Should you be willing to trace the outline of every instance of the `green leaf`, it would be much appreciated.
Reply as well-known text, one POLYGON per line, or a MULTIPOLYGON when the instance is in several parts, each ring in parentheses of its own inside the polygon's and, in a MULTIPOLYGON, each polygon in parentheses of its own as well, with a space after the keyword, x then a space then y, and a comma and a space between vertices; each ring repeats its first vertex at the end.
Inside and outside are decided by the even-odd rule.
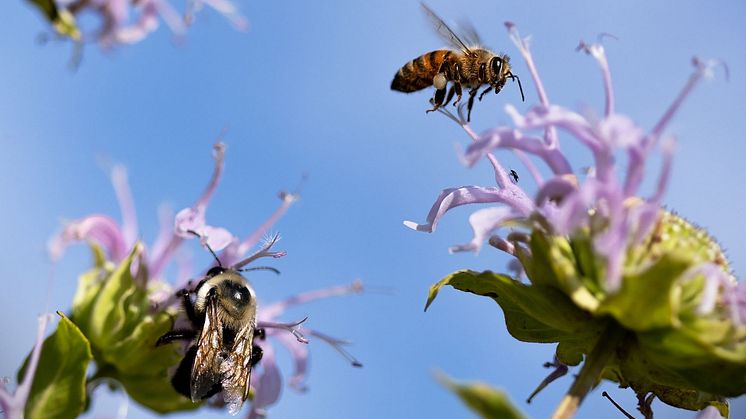
POLYGON ((431 304, 443 286, 449 285, 459 290, 491 298, 499 304, 504 312, 506 324, 511 335, 522 341, 531 342, 558 342, 562 340, 593 340, 600 330, 598 322, 587 313, 579 309, 560 291, 551 287, 536 285, 526 285, 507 276, 489 272, 477 273, 473 271, 457 271, 435 284, 430 289, 426 309, 431 304))
POLYGON ((73 317, 84 333, 89 337, 98 368, 96 377, 108 377, 120 382, 129 395, 137 402, 159 413, 193 409, 200 406, 174 390, 170 382, 169 370, 176 366, 181 358, 177 345, 155 346, 157 339, 173 327, 173 314, 163 311, 150 314, 147 291, 135 283, 132 273, 132 263, 140 254, 141 246, 136 245, 128 256, 116 268, 103 261, 99 249, 93 245, 95 267, 81 276, 73 304, 73 317))
POLYGON ((609 314, 616 318, 618 322, 627 328, 636 331, 643 331, 672 326, 678 313, 675 312, 674 300, 672 296, 672 289, 675 283, 689 266, 689 261, 667 254, 660 258, 644 272, 629 276, 623 277, 621 288, 618 292, 609 296, 602 301, 597 311, 600 314, 609 314))
MULTIPOLYGON (((587 286, 593 284, 593 280, 582 276, 576 256, 569 242, 563 237, 547 237, 539 231, 534 231, 531 236, 530 246, 531 250, 530 255, 520 251, 519 257, 533 285, 541 285, 562 290, 578 307, 594 313, 598 305, 598 300, 587 286)), ((591 262, 585 261, 586 266, 591 262)))
POLYGON ((508 397, 503 391, 495 389, 484 383, 476 382, 460 384, 452 380, 443 373, 436 373, 437 379, 446 387, 459 396, 464 403, 472 410, 478 414, 483 418, 490 419, 498 418, 505 419, 521 419, 525 417, 510 401, 508 397))
MULTIPOLYGON (((45 340, 42 347, 38 366, 35 374, 26 406, 25 415, 26 419, 45 418, 67 418, 76 417, 83 411, 86 396, 85 389, 87 368, 92 356, 90 346, 88 341, 75 324, 58 311, 61 318, 56 331, 45 340)), ((19 383, 25 374, 28 362, 28 358, 18 373, 19 383)))

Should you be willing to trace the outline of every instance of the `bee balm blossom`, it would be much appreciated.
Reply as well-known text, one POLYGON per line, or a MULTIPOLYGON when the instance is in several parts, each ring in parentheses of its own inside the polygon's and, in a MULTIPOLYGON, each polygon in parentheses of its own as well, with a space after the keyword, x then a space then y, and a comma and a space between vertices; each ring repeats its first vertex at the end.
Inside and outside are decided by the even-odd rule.
POLYGON ((119 44, 130 44, 138 42, 157 29, 160 20, 164 21, 176 35, 183 35, 186 31, 187 27, 194 19, 194 14, 206 4, 228 18, 237 29, 244 30, 249 26, 230 0, 187 0, 184 12, 177 11, 168 0, 44 0, 34 2, 43 11, 57 33, 79 41, 97 40, 103 47, 110 47, 119 44), (99 18, 101 24, 88 34, 77 26, 76 17, 90 14, 99 18))
POLYGON ((470 204, 497 204, 474 212, 468 220, 474 233, 472 241, 451 247, 451 252, 479 251, 485 242, 514 257, 530 283, 489 272, 458 271, 432 287, 428 306, 443 285, 493 298, 504 310, 509 333, 520 340, 534 342, 558 342, 556 355, 561 365, 577 365, 585 358, 580 374, 554 416, 569 417, 601 376, 633 389, 642 399, 651 394, 672 405, 697 411, 711 405, 727 413, 726 399, 746 392, 746 287, 736 281, 718 244, 704 231, 661 205, 669 179, 675 140, 663 134, 669 122, 696 84, 711 73, 715 63, 694 59, 694 73, 655 126, 648 132, 616 110, 609 66, 602 45, 581 43, 579 49, 591 55, 599 64, 604 82, 605 108, 602 115, 582 114, 549 101, 526 42, 509 23, 511 37, 526 61, 537 89, 539 104, 522 113, 510 104, 505 109, 514 124, 487 130, 481 134, 474 133, 461 113, 442 112, 461 125, 473 141, 460 157, 469 167, 486 158, 495 170, 495 185, 453 187, 441 192, 422 225, 408 220, 405 225, 418 231, 434 232, 441 217, 453 207, 470 204), (531 195, 514 181, 493 154, 494 150, 513 150, 537 185, 537 192, 531 195), (581 177, 561 149, 560 132, 564 141, 576 141, 590 152, 593 162, 587 174, 581 177), (652 155, 660 153, 660 163, 652 190, 645 194, 641 189, 652 155), (551 173, 545 178, 534 163, 543 163, 551 173))
MULTIPOLYGON (((48 244, 53 261, 59 259, 67 246, 79 241, 86 241, 91 245, 95 258, 95 268, 81 276, 70 319, 79 330, 80 338, 93 349, 97 371, 93 377, 116 380, 135 401, 157 412, 163 413, 192 409, 199 405, 173 391, 169 378, 183 356, 177 349, 179 345, 162 345, 156 348, 156 340, 181 320, 181 297, 176 290, 193 288, 205 274, 193 275, 189 261, 180 250, 186 240, 198 238, 204 247, 216 253, 221 265, 240 270, 259 258, 281 258, 287 253, 273 249, 280 235, 268 235, 270 229, 297 199, 295 194, 280 192, 281 203, 271 216, 254 231, 241 239, 226 229, 209 225, 206 220, 207 207, 217 187, 223 170, 225 149, 221 142, 214 146, 215 167, 208 185, 193 206, 181 210, 175 216, 165 212, 161 217, 161 230, 153 245, 149 247, 137 241, 137 222, 132 198, 123 168, 115 167, 112 171, 112 179, 121 210, 121 224, 107 215, 95 214, 70 222, 48 244), (173 261, 180 263, 176 280, 169 283, 164 280, 164 269, 173 261)), ((305 320, 289 323, 277 322, 287 307, 318 299, 361 292, 363 287, 357 282, 351 285, 308 292, 274 304, 258 304, 257 327, 266 330, 266 337, 254 341, 263 348, 264 357, 254 369, 250 383, 253 391, 249 418, 264 416, 267 408, 279 399, 282 380, 271 342, 275 341, 289 350, 295 369, 289 380, 291 387, 303 391, 308 362, 308 342, 318 339, 339 351, 354 366, 361 365, 342 348, 347 342, 330 337, 313 329, 301 328, 305 320)), ((15 399, 0 391, 0 402, 13 408, 24 405, 23 391, 18 391, 15 399)), ((215 396, 208 404, 220 406, 222 397, 215 396)), ((87 364, 83 364, 79 373, 86 379, 87 364)), ((86 383, 93 386, 91 377, 86 383)))

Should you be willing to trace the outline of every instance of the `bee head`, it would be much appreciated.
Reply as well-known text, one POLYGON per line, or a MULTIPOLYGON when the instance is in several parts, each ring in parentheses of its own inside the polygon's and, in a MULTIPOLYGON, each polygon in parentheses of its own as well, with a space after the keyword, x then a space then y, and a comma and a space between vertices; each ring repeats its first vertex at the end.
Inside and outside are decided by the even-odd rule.
POLYGON ((489 83, 495 88, 496 92, 500 90, 503 87, 510 72, 509 57, 496 55, 491 58, 489 65, 489 83))
POLYGON ((207 274, 207 278, 197 290, 196 308, 200 311, 204 311, 208 302, 214 300, 219 306, 229 316, 236 319, 241 318, 252 309, 256 307, 255 294, 253 290, 244 277, 234 270, 220 267, 214 267, 209 270, 207 274))
POLYGON ((509 56, 505 55, 501 56, 495 55, 490 61, 489 65, 490 73, 490 77, 489 84, 493 87, 496 94, 500 92, 508 79, 519 82, 518 83, 522 101, 525 101, 525 98, 520 80, 518 76, 513 74, 509 62, 509 56))

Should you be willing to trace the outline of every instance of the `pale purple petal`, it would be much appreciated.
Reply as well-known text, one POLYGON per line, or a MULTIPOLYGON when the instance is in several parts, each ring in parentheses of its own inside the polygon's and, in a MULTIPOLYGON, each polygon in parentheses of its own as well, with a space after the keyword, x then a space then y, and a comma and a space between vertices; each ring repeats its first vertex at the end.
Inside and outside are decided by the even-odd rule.
POLYGON ((722 419, 723 417, 717 408, 713 406, 709 406, 697 413, 696 419, 722 419))
POLYGON ((134 202, 127 178, 127 172, 125 167, 121 165, 117 165, 112 168, 111 175, 112 182, 120 208, 122 219, 122 224, 121 229, 123 237, 127 247, 131 247, 137 238, 138 230, 136 211, 134 206, 134 202))
POLYGON ((518 158, 524 165, 534 179, 537 185, 541 186, 544 182, 543 176, 541 174, 538 169, 530 159, 526 153, 520 150, 514 150, 514 152, 518 158))
POLYGON ((294 371, 288 381, 289 386, 300 392, 305 392, 307 388, 305 381, 308 368, 308 358, 309 354, 307 345, 300 342, 296 339, 287 334, 278 334, 274 336, 290 353, 294 366, 294 371))
POLYGON ((213 157, 215 161, 214 171, 206 189, 194 205, 195 208, 204 210, 215 191, 218 185, 224 168, 225 146, 222 142, 218 141, 213 145, 213 157))
POLYGON ((561 177, 555 177, 544 183, 538 192, 535 201, 537 207, 541 207, 548 201, 562 202, 563 199, 568 195, 577 191, 578 189, 577 180, 574 175, 566 175, 561 177))
POLYGON ((298 201, 300 197, 298 195, 282 191, 278 195, 282 202, 278 208, 274 211, 272 215, 244 240, 237 249, 237 254, 236 258, 240 258, 261 240, 261 238, 265 236, 274 225, 285 213, 293 203, 298 201))
MULTIPOLYGON (((404 225, 414 230, 427 232, 431 232, 435 231, 437 224, 442 216, 449 210, 462 205, 472 204, 501 202, 505 203, 514 204, 497 188, 491 187, 469 186, 455 188, 450 188, 443 190, 432 207, 428 215, 426 224, 420 224, 410 221, 404 221, 404 225)), ((525 208, 521 213, 526 213, 525 208)))
MULTIPOLYGON (((286 256, 286 252, 282 251, 271 251, 272 247, 280 240, 280 234, 275 234, 271 236, 266 240, 264 245, 257 251, 248 257, 235 263, 229 265, 234 269, 240 269, 251 262, 260 258, 267 257, 278 258, 286 256)), ((230 264, 227 261, 226 264, 230 264)))
POLYGON ((471 167, 479 160, 495 149, 509 149, 520 150, 527 153, 535 155, 542 159, 555 174, 573 173, 568 162, 559 149, 546 146, 546 144, 540 139, 523 135, 521 132, 512 128, 503 127, 486 131, 480 136, 478 140, 469 145, 461 159, 464 164, 471 167))
POLYGON ((642 145, 644 137, 643 131, 627 116, 619 114, 613 114, 608 117, 601 119, 595 128, 596 136, 610 146, 617 149, 627 149, 631 147, 642 145))
POLYGON ((743 325, 746 324, 746 282, 737 282, 737 283, 726 288, 722 298, 725 304, 729 306, 731 310, 731 316, 735 324, 743 325))
POLYGON ((175 34, 181 36, 186 32, 186 25, 183 18, 180 13, 175 10, 167 1, 161 0, 150 0, 150 2, 157 10, 160 16, 175 34))
POLYGON ((203 246, 209 246, 214 252, 218 252, 226 247, 234 240, 234 236, 226 229, 217 227, 205 226, 200 232, 200 241, 203 246))
MULTIPOLYGON (((594 156, 600 152, 601 145, 594 132, 593 127, 588 120, 578 113, 557 105, 552 105, 548 106, 536 106, 532 108, 526 114, 521 115, 511 111, 512 106, 506 106, 506 111, 513 117, 515 125, 522 129, 545 129, 549 127, 554 127, 563 129, 572 135, 574 139, 579 141, 593 152, 594 156)), ((559 152, 558 147, 549 147, 548 150, 555 150, 559 152)), ((555 171, 555 173, 572 173, 571 169, 570 171, 560 172, 555 171)))
POLYGON ((195 237, 195 235, 202 237, 202 233, 207 227, 205 219, 205 214, 203 209, 191 208, 185 208, 178 212, 176 215, 174 223, 174 233, 179 237, 183 239, 190 239, 195 237))
POLYGON ((704 277, 705 281, 702 295, 697 308, 698 315, 707 314, 713 311, 718 301, 720 289, 725 290, 726 295, 730 289, 735 288, 735 282, 732 276, 725 272, 722 266, 710 262, 697 265, 687 270, 681 277, 680 281, 685 282, 691 280, 700 275, 704 277))
POLYGON ((344 349, 344 345, 345 346, 350 344, 350 342, 345 340, 337 339, 314 330, 308 329, 307 331, 309 335, 316 337, 320 339, 328 344, 347 360, 353 366, 359 368, 363 366, 357 359, 344 349))
POLYGON ((296 305, 303 304, 320 299, 353 294, 359 294, 363 292, 363 286, 361 281, 356 281, 351 284, 321 289, 307 292, 296 295, 285 300, 259 307, 258 317, 262 320, 268 321, 277 317, 283 313, 288 307, 296 305))
POLYGON ((154 260, 154 256, 162 254, 174 234, 174 221, 175 217, 170 206, 163 204, 158 209, 159 230, 157 235, 150 250, 151 259, 150 264, 152 265, 154 260))
POLYGON ((610 70, 603 46, 599 44, 586 44, 585 42, 581 41, 578 47, 579 51, 581 49, 595 58, 598 63, 601 70, 604 83, 605 97, 605 116, 608 117, 614 113, 614 93, 611 78, 610 70))
POLYGON ((278 322, 274 322, 266 320, 261 320, 269 317, 262 314, 260 310, 257 317, 260 319, 257 323, 257 328, 270 329, 266 331, 267 334, 274 336, 278 335, 278 331, 283 331, 289 333, 294 336, 297 342, 305 344, 308 344, 308 341, 300 330, 303 324, 309 318, 307 317, 299 321, 288 323, 278 322))
POLYGON ((158 11, 152 1, 148 1, 143 6, 139 16, 137 22, 128 26, 118 26, 113 27, 102 36, 102 41, 106 44, 115 42, 119 43, 132 44, 139 42, 158 28, 158 11))
POLYGON ((648 146, 652 147, 659 138, 678 109, 699 81, 710 71, 711 71, 712 63, 705 63, 695 58, 691 61, 695 67, 695 71, 690 77, 685 85, 679 94, 666 111, 659 121, 651 131, 648 139, 649 143, 648 146))
POLYGON ((505 222, 511 218, 515 218, 516 214, 512 212, 510 208, 506 207, 492 207, 479 210, 473 213, 469 218, 469 222, 472 228, 474 235, 472 240, 468 243, 460 245, 456 245, 449 248, 449 252, 453 253, 457 252, 472 251, 478 253, 485 241, 492 232, 502 226, 505 222))
POLYGON ((254 381, 255 393, 254 398, 251 403, 251 409, 247 418, 254 418, 258 419, 266 416, 266 408, 275 403, 279 398, 282 387, 282 378, 276 363, 274 350, 272 346, 260 341, 256 343, 263 348, 263 356, 260 362, 261 372, 257 377, 255 373, 251 376, 254 381))
POLYGON ((37 368, 40 356, 47 324, 50 316, 46 314, 39 317, 36 342, 31 353, 27 369, 13 396, 0 383, 0 407, 2 407, 5 419, 22 419, 24 416, 24 412, 31 387, 37 368))
POLYGON ((511 242, 497 235, 494 235, 489 238, 488 243, 495 248, 511 255, 515 255, 515 245, 511 242))
POLYGON ((202 1, 221 13, 231 22, 236 29, 243 31, 248 30, 248 22, 240 13, 232 2, 225 0, 202 0, 202 1))
POLYGON ((109 217, 104 215, 95 214, 72 222, 66 225, 61 233, 53 237, 48 244, 48 250, 52 260, 57 260, 62 256, 64 249, 73 242, 82 241, 92 241, 101 246, 113 262, 120 262, 126 255, 129 249, 120 229, 116 222, 109 217))
MULTIPOLYGON (((540 78, 529 47, 529 38, 522 38, 519 33, 515 25, 511 22, 505 22, 505 25, 509 32, 510 38, 519 50, 525 61, 535 85, 540 102, 545 107, 551 105, 540 78)), ((550 126, 545 129, 544 141, 547 145, 553 148, 559 148, 559 141, 555 127, 550 126)))

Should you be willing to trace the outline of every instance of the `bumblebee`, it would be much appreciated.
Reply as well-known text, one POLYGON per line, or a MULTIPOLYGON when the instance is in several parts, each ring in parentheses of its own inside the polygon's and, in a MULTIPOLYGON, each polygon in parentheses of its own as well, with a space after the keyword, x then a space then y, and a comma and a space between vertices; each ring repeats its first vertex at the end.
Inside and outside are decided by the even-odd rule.
POLYGON ((262 358, 262 349, 255 342, 255 338, 264 339, 265 329, 256 329, 256 295, 250 283, 235 269, 217 266, 211 268, 193 291, 185 289, 178 292, 188 319, 192 325, 192 329, 177 329, 169 331, 158 339, 156 347, 178 340, 186 340, 192 343, 176 370, 171 382, 176 391, 188 397, 194 402, 209 398, 221 391, 231 414, 237 414, 249 395, 251 370, 262 358))
POLYGON ((437 32, 453 49, 441 49, 426 53, 412 60, 399 69, 392 80, 391 89, 406 93, 418 91, 433 85, 436 90, 430 102, 434 106, 425 112, 432 112, 448 104, 456 95, 455 107, 462 98, 463 87, 469 89, 467 121, 470 121, 470 115, 477 92, 484 85, 488 86, 479 96, 480 102, 484 95, 494 90, 496 94, 500 92, 508 79, 518 82, 522 100, 525 100, 520 80, 511 70, 508 56, 504 54, 497 54, 479 46, 481 42, 475 30, 470 27, 464 37, 471 46, 467 46, 431 9, 421 3, 424 12, 432 22, 437 32), (447 89, 449 81, 452 87, 447 89))

